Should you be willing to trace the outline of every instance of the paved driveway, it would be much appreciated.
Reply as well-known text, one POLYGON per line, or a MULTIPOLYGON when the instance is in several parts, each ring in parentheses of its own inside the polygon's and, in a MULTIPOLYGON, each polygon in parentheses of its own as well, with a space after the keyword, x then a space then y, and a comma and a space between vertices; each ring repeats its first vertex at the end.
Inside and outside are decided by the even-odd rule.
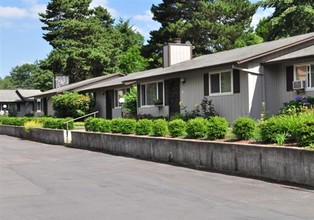
POLYGON ((314 219, 314 191, 284 186, 261 181, 206 172, 116 156, 106 154, 37 143, 0 135, 0 193, 0 220, 70 220, 123 219, 181 219, 215 219, 219 220, 232 219, 282 219, 286 220, 297 219, 314 219))

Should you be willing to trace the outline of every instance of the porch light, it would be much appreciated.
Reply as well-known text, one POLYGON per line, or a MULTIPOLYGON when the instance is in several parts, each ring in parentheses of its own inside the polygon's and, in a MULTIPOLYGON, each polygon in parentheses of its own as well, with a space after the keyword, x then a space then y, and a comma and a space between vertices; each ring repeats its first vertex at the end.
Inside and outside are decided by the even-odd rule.
POLYGON ((181 83, 184 84, 186 83, 186 79, 185 78, 181 78, 181 83))
POLYGON ((120 104, 124 104, 125 100, 122 96, 120 99, 119 97, 119 102, 120 104))
POLYGON ((3 109, 6 109, 7 107, 7 105, 5 103, 3 106, 3 109))

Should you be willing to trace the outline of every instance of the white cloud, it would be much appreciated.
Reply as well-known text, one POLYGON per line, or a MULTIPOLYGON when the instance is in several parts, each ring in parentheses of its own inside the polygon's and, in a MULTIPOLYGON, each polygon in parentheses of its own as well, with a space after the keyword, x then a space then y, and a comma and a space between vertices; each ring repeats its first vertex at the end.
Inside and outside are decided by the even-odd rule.
POLYGON ((16 7, 4 7, 0 6, 0 17, 5 18, 15 19, 28 17, 29 15, 28 11, 24 9, 16 7))
POLYGON ((260 7, 254 15, 252 19, 252 21, 251 26, 255 28, 256 28, 257 25, 262 18, 267 17, 273 14, 274 10, 274 8, 267 8, 264 10, 261 8, 260 7))
POLYGON ((142 15, 135 15, 133 18, 134 20, 141 21, 149 22, 152 21, 153 15, 150 10, 148 10, 142 15))
POLYGON ((109 7, 108 4, 109 3, 108 0, 93 0, 90 5, 90 8, 94 8, 98 6, 101 6, 107 9, 111 15, 113 17, 117 17, 119 13, 118 12, 118 11, 114 9, 109 7))

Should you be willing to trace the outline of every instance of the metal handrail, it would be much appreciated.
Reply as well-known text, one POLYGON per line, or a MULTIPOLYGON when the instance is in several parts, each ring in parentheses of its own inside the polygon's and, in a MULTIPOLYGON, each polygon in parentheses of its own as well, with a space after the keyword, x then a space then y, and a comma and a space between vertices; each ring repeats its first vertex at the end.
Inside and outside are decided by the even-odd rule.
POLYGON ((92 116, 96 117, 96 114, 100 112, 99 111, 95 111, 95 112, 90 113, 80 117, 72 119, 68 121, 64 122, 65 124, 66 122, 67 133, 69 129, 68 128, 68 124, 73 121, 73 122, 80 119, 85 118, 91 115, 94 115, 92 116))

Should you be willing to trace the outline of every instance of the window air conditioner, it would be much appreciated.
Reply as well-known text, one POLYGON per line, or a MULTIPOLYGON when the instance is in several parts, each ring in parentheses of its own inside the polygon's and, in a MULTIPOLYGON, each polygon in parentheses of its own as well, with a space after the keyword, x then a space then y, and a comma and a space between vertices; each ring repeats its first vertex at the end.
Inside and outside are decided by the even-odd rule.
POLYGON ((297 81, 293 81, 293 90, 298 90, 305 89, 306 85, 306 81, 302 80, 295 80, 297 81))

